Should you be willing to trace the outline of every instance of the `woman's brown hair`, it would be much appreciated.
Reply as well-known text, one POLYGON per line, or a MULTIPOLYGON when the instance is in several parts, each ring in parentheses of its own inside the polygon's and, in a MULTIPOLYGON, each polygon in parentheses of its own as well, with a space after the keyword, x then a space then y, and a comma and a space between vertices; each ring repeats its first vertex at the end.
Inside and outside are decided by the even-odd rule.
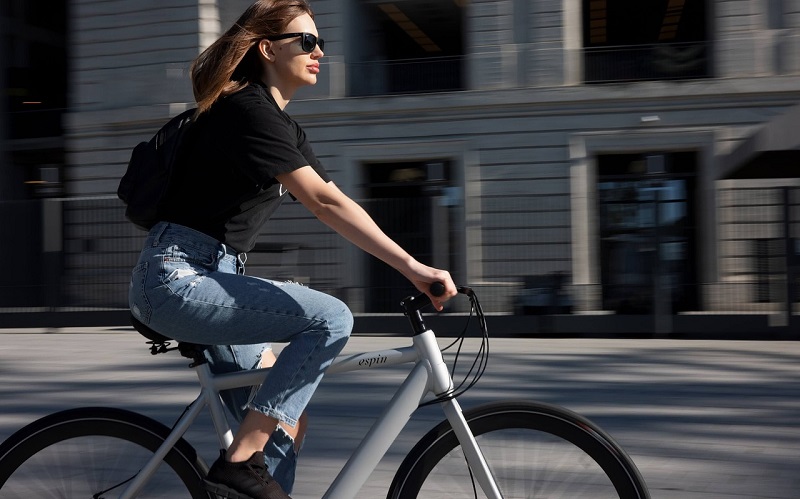
POLYGON ((240 17, 234 25, 195 59, 190 70, 194 96, 197 103, 197 115, 207 111, 218 98, 237 92, 262 75, 262 69, 258 51, 258 42, 270 36, 281 34, 292 20, 300 15, 307 14, 313 18, 313 12, 306 0, 256 0, 240 17))

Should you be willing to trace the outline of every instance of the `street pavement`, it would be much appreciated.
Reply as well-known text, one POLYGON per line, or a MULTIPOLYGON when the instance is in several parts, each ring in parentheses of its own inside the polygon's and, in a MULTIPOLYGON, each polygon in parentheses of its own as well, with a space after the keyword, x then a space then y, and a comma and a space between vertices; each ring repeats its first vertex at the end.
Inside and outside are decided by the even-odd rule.
MULTIPOLYGON (((647 339, 540 339, 498 338, 491 341, 489 366, 481 382, 460 399, 465 408, 502 398, 533 399, 564 406, 590 418, 608 432, 628 451, 648 483, 653 499, 758 498, 800 498, 800 346, 799 342, 647 339)), ((177 352, 151 357, 141 336, 127 328, 93 328, 85 329, 29 330, 0 329, 0 441, 28 422, 56 410, 89 405, 115 406, 135 410, 170 425, 196 393, 196 377, 177 352)), ((301 458, 294 499, 319 498, 390 397, 407 368, 395 367, 374 371, 333 375, 324 380, 309 408, 311 427, 301 458)), ((418 412, 357 497, 384 497, 395 471, 405 452, 442 416, 434 406, 418 412)), ((216 443, 205 417, 186 437, 209 463, 216 457, 216 443)), ((361 336, 352 338, 345 353, 405 346, 409 339, 361 336)), ((468 339, 463 356, 475 351, 477 339, 468 339)))

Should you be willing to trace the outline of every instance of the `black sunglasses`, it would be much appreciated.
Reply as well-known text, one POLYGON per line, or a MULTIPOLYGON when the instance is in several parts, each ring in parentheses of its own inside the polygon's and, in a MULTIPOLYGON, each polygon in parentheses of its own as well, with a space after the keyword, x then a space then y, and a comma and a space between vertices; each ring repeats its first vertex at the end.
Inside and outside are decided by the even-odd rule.
POLYGON ((319 46, 320 50, 324 50, 324 40, 311 33, 304 32, 302 33, 289 33, 267 37, 267 40, 273 41, 299 37, 301 38, 301 46, 303 51, 309 53, 313 52, 316 46, 319 46))

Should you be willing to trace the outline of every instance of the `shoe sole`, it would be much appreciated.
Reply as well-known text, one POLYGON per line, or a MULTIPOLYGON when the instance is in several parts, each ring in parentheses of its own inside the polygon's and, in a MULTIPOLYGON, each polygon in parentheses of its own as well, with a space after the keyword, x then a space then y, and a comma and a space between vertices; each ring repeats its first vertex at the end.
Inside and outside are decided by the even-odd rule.
POLYGON ((253 499, 252 496, 239 492, 225 485, 204 480, 206 490, 215 494, 219 497, 225 499, 253 499))

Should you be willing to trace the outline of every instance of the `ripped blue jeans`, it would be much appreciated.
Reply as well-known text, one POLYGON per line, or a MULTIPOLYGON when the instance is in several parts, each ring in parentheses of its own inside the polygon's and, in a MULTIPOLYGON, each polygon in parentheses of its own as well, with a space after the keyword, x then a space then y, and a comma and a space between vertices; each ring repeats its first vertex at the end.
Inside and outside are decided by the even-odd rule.
MULTIPOLYGON (((248 389, 240 389, 224 395, 225 402, 238 419, 242 416, 243 407, 260 412, 294 427, 328 367, 347 342, 353 323, 352 313, 340 300, 296 283, 279 282, 240 274, 237 256, 228 252, 223 244, 204 234, 177 224, 160 222, 150 230, 137 264, 133 269, 129 295, 129 305, 134 316, 149 327, 175 340, 212 345, 208 352, 213 372, 223 372, 258 367, 262 350, 271 342, 287 343, 264 382, 252 396, 248 389)), ((295 457, 291 438, 279 428, 265 450, 271 473, 287 492, 291 491, 294 478, 295 457)))
MULTIPOLYGON (((271 436, 264 450, 266 464, 273 477, 287 493, 291 494, 293 488, 299 451, 294 441, 280 425, 271 436)), ((216 374, 259 368, 261 364, 261 357, 264 352, 271 350, 271 343, 249 345, 209 345, 205 352, 211 371, 216 374)), ((247 412, 249 403, 256 394, 259 387, 245 387, 222 391, 220 395, 227 408, 237 422, 241 422, 247 412)))

